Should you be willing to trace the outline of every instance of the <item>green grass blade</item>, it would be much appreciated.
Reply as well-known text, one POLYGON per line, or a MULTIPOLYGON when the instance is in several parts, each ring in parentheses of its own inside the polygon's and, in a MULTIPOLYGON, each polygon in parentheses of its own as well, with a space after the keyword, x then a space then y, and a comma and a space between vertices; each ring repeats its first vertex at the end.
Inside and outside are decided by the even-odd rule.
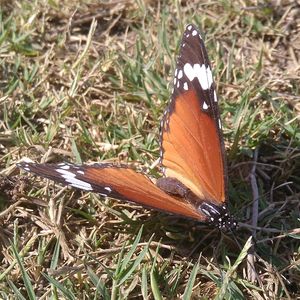
POLYGON ((52 269, 56 269, 57 265, 58 266, 60 251, 60 245, 59 240, 57 240, 54 248, 53 254, 51 258, 50 268, 52 269))
POLYGON ((105 286, 104 282, 96 275, 90 267, 88 267, 87 270, 87 272, 96 289, 94 297, 95 300, 98 299, 98 294, 100 294, 103 300, 110 300, 110 296, 108 291, 105 286))
POLYGON ((61 291, 62 295, 66 298, 70 300, 76 300, 77 298, 68 287, 66 287, 61 283, 52 277, 44 273, 41 274, 54 286, 54 287, 60 291, 61 291))
POLYGON ((147 276, 148 278, 147 274, 147 270, 145 266, 143 266, 142 273, 141 289, 142 295, 144 300, 148 299, 148 287, 147 276))
POLYGON ((36 298, 34 290, 29 277, 25 269, 22 261, 14 244, 12 246, 12 250, 19 266, 22 274, 22 279, 23 279, 26 290, 28 297, 28 299, 33 300, 37 299, 36 298))
MULTIPOLYGON (((240 265, 247 255, 249 250, 252 246, 252 237, 250 237, 246 242, 243 248, 235 262, 230 268, 225 275, 224 278, 222 285, 215 299, 218 300, 224 299, 224 298, 228 291, 228 287, 230 283, 230 280, 233 274, 236 270, 239 265, 240 265)), ((235 289, 233 290, 238 294, 239 294, 239 290, 235 289)))
MULTIPOLYGON (((22 294, 20 291, 14 284, 11 280, 9 280, 7 281, 9 285, 15 294, 16 298, 16 299, 20 300, 18 299, 22 300, 26 300, 26 299, 22 294)), ((9 299, 8 297, 7 299, 9 299)))
POLYGON ((146 246, 145 247, 134 261, 135 262, 131 265, 132 266, 128 268, 123 272, 121 277, 122 277, 119 282, 118 285, 119 286, 125 282, 137 268, 140 264, 146 255, 148 251, 148 247, 150 243, 149 241, 149 244, 146 246))
POLYGON ((140 242, 141 236, 143 231, 143 227, 142 225, 130 249, 130 250, 126 256, 125 256, 121 266, 122 269, 125 269, 127 266, 132 257, 135 252, 139 242, 140 242))
POLYGON ((157 281, 156 273, 153 269, 150 274, 150 278, 151 288, 153 295, 154 299, 157 300, 162 300, 163 298, 159 289, 159 287, 157 281))
POLYGON ((199 267, 199 263, 197 261, 197 264, 195 264, 190 275, 190 277, 189 279, 186 287, 182 298, 183 300, 187 300, 191 299, 193 289, 195 281, 198 271, 199 267))

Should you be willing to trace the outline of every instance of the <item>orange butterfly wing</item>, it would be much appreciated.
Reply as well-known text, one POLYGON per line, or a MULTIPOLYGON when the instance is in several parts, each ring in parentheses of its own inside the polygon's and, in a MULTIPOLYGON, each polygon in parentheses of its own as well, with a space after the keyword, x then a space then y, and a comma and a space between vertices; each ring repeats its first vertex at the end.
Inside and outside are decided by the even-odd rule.
POLYGON ((194 206, 177 197, 172 197, 161 190, 147 177, 140 173, 135 172, 134 170, 123 166, 115 166, 110 164, 76 165, 64 163, 60 164, 46 164, 20 163, 18 166, 25 170, 55 181, 65 185, 69 185, 76 188, 101 194, 103 196, 108 196, 120 200, 130 201, 152 208, 199 220, 204 220, 204 216, 198 213, 194 206))
POLYGON ((171 101, 165 114, 161 124, 161 163, 163 166, 164 175, 168 177, 174 177, 190 189, 202 200, 208 200, 218 205, 226 201, 227 181, 227 171, 225 165, 223 140, 221 130, 221 125, 215 89, 215 85, 212 78, 212 72, 203 41, 199 32, 193 25, 188 25, 183 37, 181 44, 180 54, 178 59, 175 73, 174 86, 171 101))

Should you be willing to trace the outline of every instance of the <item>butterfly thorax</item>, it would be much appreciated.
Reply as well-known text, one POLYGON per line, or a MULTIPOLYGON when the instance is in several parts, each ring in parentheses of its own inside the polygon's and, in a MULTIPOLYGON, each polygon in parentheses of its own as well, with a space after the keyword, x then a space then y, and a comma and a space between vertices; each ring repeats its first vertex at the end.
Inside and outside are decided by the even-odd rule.
POLYGON ((237 223, 234 219, 229 213, 227 208, 225 204, 220 206, 216 205, 211 202, 207 201, 205 201, 200 204, 199 208, 203 214, 207 216, 208 220, 207 221, 211 224, 220 229, 225 230, 233 230, 237 227, 237 223))
POLYGON ((208 218, 205 221, 214 226, 223 230, 230 230, 234 229, 237 225, 237 223, 229 213, 225 204, 221 205, 216 205, 211 201, 207 199, 201 199, 187 187, 182 183, 178 179, 170 177, 162 177, 157 180, 156 185, 162 190, 171 195, 176 196, 182 198, 187 201, 208 218))

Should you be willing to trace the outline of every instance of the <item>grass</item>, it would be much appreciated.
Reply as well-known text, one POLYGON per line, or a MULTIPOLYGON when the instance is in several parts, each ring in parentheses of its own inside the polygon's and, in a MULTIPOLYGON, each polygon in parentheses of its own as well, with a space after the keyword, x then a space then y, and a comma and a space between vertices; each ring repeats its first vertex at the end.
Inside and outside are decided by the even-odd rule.
POLYGON ((168 1, 160 4, 143 0, 101 3, 89 1, 31 1, 20 0, 2 4, 0 19, 0 175, 1 238, 0 298, 7 299, 149 299, 295 299, 300 296, 299 247, 300 144, 299 115, 299 82, 300 38, 298 8, 294 2, 282 4, 248 1, 246 7, 243 1, 188 2, 168 1), (206 226, 132 205, 69 189, 20 172, 14 165, 22 158, 26 157, 38 162, 62 162, 122 161, 143 169, 155 176, 159 175, 154 166, 159 156, 158 125, 169 98, 170 83, 181 34, 185 25, 191 22, 197 24, 205 34, 207 48, 213 65, 221 106, 225 141, 228 159, 230 210, 244 224, 234 235, 221 233, 206 226), (250 225, 256 212, 253 199, 254 188, 251 174, 256 183, 259 197, 256 231, 250 225), (254 235, 254 243, 247 240, 254 235))

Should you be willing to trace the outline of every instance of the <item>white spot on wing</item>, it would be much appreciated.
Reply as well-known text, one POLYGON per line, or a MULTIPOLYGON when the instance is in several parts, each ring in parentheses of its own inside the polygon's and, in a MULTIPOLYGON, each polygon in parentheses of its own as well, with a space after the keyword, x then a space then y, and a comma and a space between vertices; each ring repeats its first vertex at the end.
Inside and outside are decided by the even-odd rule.
POLYGON ((108 191, 109 193, 113 190, 109 187, 104 187, 104 189, 108 191))
POLYGON ((81 183, 78 184, 74 182, 75 183, 69 183, 71 186, 77 188, 85 190, 92 190, 92 188, 88 189, 84 187, 81 183))
POLYGON ((220 118, 219 117, 218 122, 219 128, 222 129, 222 126, 220 118))
POLYGON ((210 69, 209 65, 206 69, 205 63, 200 66, 200 64, 196 64, 192 65, 188 63, 186 63, 183 69, 185 74, 191 82, 194 78, 197 78, 203 90, 206 90, 210 88, 213 82, 211 69, 210 69))
POLYGON ((79 188, 84 190, 91 191, 93 190, 92 186, 88 183, 74 178, 73 181, 75 180, 75 182, 70 182, 70 184, 71 186, 79 188))
POLYGON ((195 36, 197 35, 197 31, 195 30, 193 30, 192 35, 195 36))
POLYGON ((189 30, 193 29, 192 28, 192 25, 190 25, 186 28, 189 30))
POLYGON ((70 169, 70 166, 68 165, 64 165, 59 168, 66 170, 70 169))
POLYGON ((183 86, 184 90, 188 90, 188 85, 186 81, 183 86))
POLYGON ((178 75, 178 79, 181 79, 183 76, 183 71, 181 70, 179 70, 178 75))
POLYGON ((61 175, 66 181, 68 183, 74 187, 76 187, 85 190, 93 190, 92 185, 82 180, 77 179, 75 174, 69 171, 61 169, 56 169, 57 172, 61 174, 61 175))
POLYGON ((187 63, 185 64, 183 69, 185 74, 191 82, 194 78, 195 78, 193 66, 192 68, 191 64, 187 63))
POLYGON ((78 170, 77 173, 84 175, 84 171, 80 170, 78 170))
POLYGON ((217 102, 218 101, 215 89, 214 91, 214 102, 217 102))
POLYGON ((213 78, 211 68, 210 70, 210 66, 208 66, 206 70, 207 78, 207 88, 208 90, 211 86, 213 82, 213 78))
POLYGON ((206 102, 204 100, 203 105, 203 109, 206 110, 208 109, 208 106, 206 102))

